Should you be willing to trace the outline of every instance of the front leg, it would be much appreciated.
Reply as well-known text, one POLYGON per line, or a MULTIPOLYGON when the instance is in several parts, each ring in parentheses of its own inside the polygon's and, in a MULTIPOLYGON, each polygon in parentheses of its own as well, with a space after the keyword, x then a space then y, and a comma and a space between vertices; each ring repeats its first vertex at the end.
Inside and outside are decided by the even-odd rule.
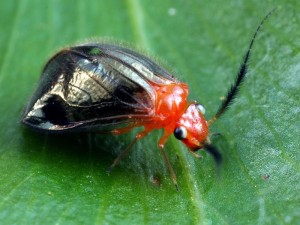
POLYGON ((173 132, 173 131, 168 130, 164 129, 164 133, 162 137, 160 138, 158 142, 158 146, 160 149, 164 148, 164 146, 169 137, 173 132))
POLYGON ((164 147, 165 143, 169 137, 172 133, 172 131, 168 130, 165 129, 164 132, 163 136, 159 139, 158 146, 163 156, 164 160, 166 164, 172 179, 174 185, 177 191, 179 190, 178 187, 176 175, 168 158, 164 150, 164 147))

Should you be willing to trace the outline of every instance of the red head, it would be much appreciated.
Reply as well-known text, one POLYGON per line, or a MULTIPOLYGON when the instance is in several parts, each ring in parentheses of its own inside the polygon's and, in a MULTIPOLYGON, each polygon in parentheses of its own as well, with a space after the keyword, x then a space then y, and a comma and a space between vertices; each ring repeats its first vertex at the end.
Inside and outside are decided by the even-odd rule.
POLYGON ((195 151, 203 147, 204 144, 208 137, 209 132, 208 130, 208 126, 207 122, 204 117, 205 110, 203 106, 202 105, 193 103, 194 104, 190 104, 185 112, 180 118, 177 123, 174 132, 174 136, 178 139, 182 141, 191 151, 195 151))

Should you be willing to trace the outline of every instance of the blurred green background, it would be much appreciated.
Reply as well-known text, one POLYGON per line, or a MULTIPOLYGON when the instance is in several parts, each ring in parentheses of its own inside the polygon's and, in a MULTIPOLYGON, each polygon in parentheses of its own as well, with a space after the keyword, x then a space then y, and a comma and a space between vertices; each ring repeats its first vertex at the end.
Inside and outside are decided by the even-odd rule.
POLYGON ((49 1, 30 0, 8 1, 0 0, 0 7, 0 205, 0 224, 7 224, 300 224, 300 177, 299 173, 300 121, 299 89, 300 85, 300 28, 300 2, 295 0, 284 1, 236 0, 224 1, 152 0, 102 1, 90 0, 85 1, 57 0, 49 1), (35 134, 22 127, 19 122, 22 111, 35 88, 43 66, 51 55, 63 47, 95 37, 119 40, 143 49, 165 63, 177 77, 190 85, 190 97, 203 103, 206 107, 208 119, 213 116, 235 75, 253 34, 261 19, 275 6, 276 11, 263 27, 254 46, 249 66, 249 74, 234 105, 218 122, 211 127, 211 132, 219 132, 223 135, 212 139, 224 156, 220 177, 216 177, 214 160, 204 152, 202 160, 197 160, 190 155, 183 145, 172 137, 166 145, 166 150, 177 176, 180 191, 176 192, 156 144, 161 132, 154 132, 136 145, 130 155, 108 175, 106 169, 131 140, 136 131, 120 137, 93 134, 66 136, 55 136, 35 134))

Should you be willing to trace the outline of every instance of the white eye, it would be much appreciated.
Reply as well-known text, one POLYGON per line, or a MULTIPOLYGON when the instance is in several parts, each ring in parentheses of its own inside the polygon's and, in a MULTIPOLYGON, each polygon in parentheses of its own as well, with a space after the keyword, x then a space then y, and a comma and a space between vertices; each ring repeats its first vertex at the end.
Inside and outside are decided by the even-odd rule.
POLYGON ((176 127, 174 131, 174 135, 177 139, 181 140, 187 137, 187 131, 185 127, 178 127, 177 128, 176 127))
POLYGON ((206 110, 205 109, 203 105, 199 104, 196 105, 196 106, 199 112, 200 112, 204 115, 206 110))

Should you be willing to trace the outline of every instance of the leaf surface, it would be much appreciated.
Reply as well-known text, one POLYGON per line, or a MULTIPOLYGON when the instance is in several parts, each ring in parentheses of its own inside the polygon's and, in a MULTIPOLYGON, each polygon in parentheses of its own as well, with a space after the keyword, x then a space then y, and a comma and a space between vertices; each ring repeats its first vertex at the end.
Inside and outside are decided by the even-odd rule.
POLYGON ((299 168, 300 128, 300 54, 299 3, 291 0, 284 3, 277 2, 246 1, 161 1, 140 1, 136 0, 120 1, 55 1, 21 0, 21 1, 0 1, 0 103, 0 224, 7 224, 297 224, 300 220, 300 182, 299 168), (23 110, 34 89, 42 69, 48 58, 60 48, 96 37, 104 37, 126 42, 143 49, 153 55, 177 76, 190 85, 190 99, 196 99, 206 106, 208 120, 213 116, 228 88, 232 82, 255 29, 264 15, 275 6, 276 11, 264 25, 255 43, 249 65, 249 73, 235 102, 227 113, 211 127, 211 132, 220 132, 221 136, 212 137, 212 141, 222 152, 224 159, 220 176, 216 175, 213 159, 204 152, 201 160, 193 158, 181 143, 171 137, 166 146, 166 151, 176 173, 180 190, 176 192, 156 144, 161 132, 154 132, 136 145, 128 157, 108 175, 106 170, 118 154, 129 144, 137 130, 119 137, 90 134, 59 136, 36 134, 21 126, 19 122, 23 110))

